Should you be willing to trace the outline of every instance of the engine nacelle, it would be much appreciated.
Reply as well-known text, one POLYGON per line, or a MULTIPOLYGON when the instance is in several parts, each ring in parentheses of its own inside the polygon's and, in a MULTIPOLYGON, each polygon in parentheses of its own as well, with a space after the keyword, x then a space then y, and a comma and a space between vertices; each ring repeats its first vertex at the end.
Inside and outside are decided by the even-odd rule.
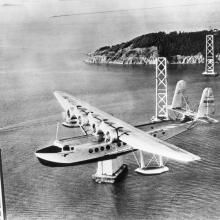
POLYGON ((67 110, 67 111, 62 113, 63 119, 68 122, 73 121, 77 119, 74 113, 74 108, 71 107, 71 108, 67 110))
POLYGON ((76 108, 77 107, 72 107, 65 112, 67 113, 64 113, 64 117, 66 122, 65 124, 66 126, 66 123, 70 125, 72 124, 76 124, 80 126, 87 125, 88 125, 89 121, 88 118, 88 114, 81 110, 76 108))
POLYGON ((78 113, 77 117, 77 121, 78 125, 83 126, 90 124, 89 123, 89 121, 88 114, 82 111, 78 113))
POLYGON ((69 120, 76 119, 74 112, 74 108, 72 107, 70 108, 66 111, 66 116, 69 120))
POLYGON ((103 121, 103 123, 102 121, 99 127, 98 133, 102 134, 104 135, 104 139, 106 143, 111 143, 117 140, 118 140, 118 134, 117 130, 113 127, 112 127, 103 121))
POLYGON ((65 112, 62 113, 63 119, 66 121, 62 123, 64 126, 69 127, 77 127, 77 119, 74 113, 74 108, 72 107, 70 108, 65 112))
POLYGON ((99 128, 101 121, 93 116, 92 113, 89 113, 88 116, 89 124, 91 128, 93 133, 97 135, 98 133, 99 128))

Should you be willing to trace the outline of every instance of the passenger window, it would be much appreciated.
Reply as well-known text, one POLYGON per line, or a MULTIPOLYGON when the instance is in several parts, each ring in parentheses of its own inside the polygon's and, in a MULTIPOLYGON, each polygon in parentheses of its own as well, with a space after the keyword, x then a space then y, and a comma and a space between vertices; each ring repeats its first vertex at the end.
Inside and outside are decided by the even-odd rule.
POLYGON ((63 148, 63 151, 70 151, 70 149, 69 145, 65 145, 63 148))
POLYGON ((110 150, 110 145, 107 145, 106 148, 108 150, 110 150))

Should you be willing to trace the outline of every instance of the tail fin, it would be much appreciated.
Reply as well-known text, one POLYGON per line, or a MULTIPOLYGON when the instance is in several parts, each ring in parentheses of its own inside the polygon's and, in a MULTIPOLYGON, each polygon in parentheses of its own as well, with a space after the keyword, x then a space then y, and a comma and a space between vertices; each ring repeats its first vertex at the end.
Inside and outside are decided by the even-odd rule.
POLYGON ((171 108, 176 109, 181 109, 185 107, 184 93, 185 93, 186 84, 184 80, 180 80, 179 82, 178 80, 176 87, 174 95, 172 102, 171 108))
POLYGON ((215 107, 214 98, 213 92, 211 88, 205 88, 203 91, 201 99, 196 118, 198 119, 199 118, 207 118, 211 115, 213 115, 215 111, 215 107))

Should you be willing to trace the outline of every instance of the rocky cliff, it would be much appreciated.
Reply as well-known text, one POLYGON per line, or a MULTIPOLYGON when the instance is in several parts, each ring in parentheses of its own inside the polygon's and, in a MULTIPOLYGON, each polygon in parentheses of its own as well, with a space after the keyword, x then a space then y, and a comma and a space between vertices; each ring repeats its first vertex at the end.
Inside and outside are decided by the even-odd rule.
POLYGON ((92 63, 119 64, 125 64, 123 65, 130 64, 145 64, 143 65, 150 64, 154 64, 155 60, 158 56, 158 52, 157 47, 153 46, 148 48, 132 48, 132 44, 131 46, 121 49, 117 51, 112 51, 107 48, 102 50, 98 50, 93 53, 88 54, 88 58, 87 58, 86 62, 92 63))

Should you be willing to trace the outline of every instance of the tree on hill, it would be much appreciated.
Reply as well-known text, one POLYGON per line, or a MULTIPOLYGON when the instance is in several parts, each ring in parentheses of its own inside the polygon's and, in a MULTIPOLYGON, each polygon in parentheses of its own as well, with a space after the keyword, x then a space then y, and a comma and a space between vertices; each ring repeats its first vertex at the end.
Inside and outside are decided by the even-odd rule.
POLYGON ((100 50, 104 48, 109 51, 117 52, 118 50, 132 46, 131 50, 132 49, 139 48, 146 48, 156 46, 158 50, 159 56, 164 56, 170 61, 174 55, 180 55, 189 56, 198 54, 200 51, 205 56, 205 43, 207 34, 214 34, 215 53, 220 53, 220 31, 216 30, 215 31, 211 30, 210 31, 204 30, 205 31, 191 32, 178 32, 174 31, 167 34, 164 32, 153 33, 147 34, 134 38, 134 39, 124 43, 111 46, 112 47, 105 47, 98 49, 100 50))

